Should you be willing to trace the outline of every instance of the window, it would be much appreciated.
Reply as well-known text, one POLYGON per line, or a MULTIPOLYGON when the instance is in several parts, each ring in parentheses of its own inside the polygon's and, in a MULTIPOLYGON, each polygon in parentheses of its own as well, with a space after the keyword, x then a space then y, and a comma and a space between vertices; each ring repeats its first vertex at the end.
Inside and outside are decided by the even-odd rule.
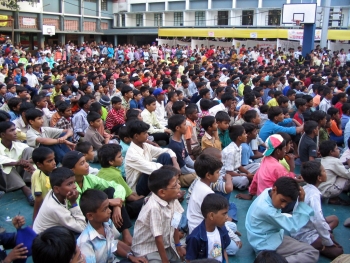
POLYGON ((101 10, 104 11, 108 11, 107 8, 107 0, 101 0, 101 10))
POLYGON ((218 25, 228 25, 228 11, 218 11, 218 19, 217 21, 218 25))
POLYGON ((174 26, 183 26, 183 12, 174 12, 174 26))
POLYGON ((254 11, 252 10, 243 10, 242 13, 242 25, 253 25, 254 11))
POLYGON ((162 26, 162 14, 160 13, 155 13, 154 16, 154 26, 158 26, 156 27, 162 26))
POLYGON ((121 27, 125 27, 125 14, 121 14, 121 27))
POLYGON ((143 26, 143 14, 136 14, 136 26, 143 26))
POLYGON ((281 21, 281 10, 269 10, 268 13, 268 25, 280 25, 281 21))
POLYGON ((195 26, 204 26, 206 25, 206 21, 204 20, 206 20, 205 11, 196 11, 195 14, 195 26))

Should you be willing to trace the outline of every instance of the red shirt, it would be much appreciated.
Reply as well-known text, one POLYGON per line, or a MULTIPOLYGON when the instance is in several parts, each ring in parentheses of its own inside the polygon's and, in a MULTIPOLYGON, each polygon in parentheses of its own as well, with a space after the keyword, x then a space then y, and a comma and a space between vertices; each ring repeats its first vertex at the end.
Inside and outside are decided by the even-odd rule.
POLYGON ((337 102, 334 107, 338 109, 339 111, 340 118, 342 116, 343 112, 342 113, 342 108, 343 104, 341 102, 337 102))
POLYGON ((125 123, 124 114, 124 110, 122 109, 116 111, 116 110, 112 108, 108 113, 107 117, 106 118, 106 128, 110 130, 115 126, 117 125, 121 125, 125 123))

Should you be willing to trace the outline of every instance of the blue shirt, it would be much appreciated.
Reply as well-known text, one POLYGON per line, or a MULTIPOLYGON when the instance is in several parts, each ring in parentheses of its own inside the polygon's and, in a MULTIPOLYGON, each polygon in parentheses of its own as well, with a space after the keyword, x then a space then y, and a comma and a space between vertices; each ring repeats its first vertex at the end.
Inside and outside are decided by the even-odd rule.
MULTIPOLYGON (((208 258, 208 241, 207 232, 205 226, 205 220, 203 220, 201 224, 196 227, 186 239, 186 245, 187 243, 186 252, 186 260, 191 261, 197 259, 203 259, 208 258)), ((217 227, 220 234, 221 240, 222 255, 224 255, 224 251, 230 244, 231 240, 225 227, 217 227)))
POLYGON ((246 216, 245 225, 247 232, 247 237, 249 242, 257 254, 261 250, 276 250, 282 243, 285 230, 289 232, 295 232, 297 231, 307 224, 310 218, 314 213, 312 208, 307 205, 304 202, 300 202, 293 212, 293 217, 288 217, 282 214, 280 209, 275 208, 272 203, 272 200, 269 194, 271 188, 267 188, 255 199, 249 208, 246 216))
POLYGON ((130 101, 130 109, 137 109, 141 108, 138 106, 141 106, 137 103, 139 102, 137 102, 133 99, 131 100, 130 101))
POLYGON ((122 151, 121 151, 123 159, 122 165, 120 167, 121 172, 123 177, 126 177, 125 172, 125 158, 128 148, 129 150, 130 144, 129 144, 124 143, 121 139, 120 141, 120 146, 122 147, 122 151))
POLYGON ((241 162, 242 166, 245 166, 249 164, 250 162, 251 157, 255 155, 254 154, 250 146, 246 143, 242 143, 241 145, 242 147, 241 158, 241 162))
POLYGON ((176 155, 179 166, 181 168, 186 165, 185 159, 188 155, 188 153, 186 150, 183 140, 181 140, 181 142, 176 141, 172 139, 171 139, 169 143, 168 148, 172 150, 176 155))
MULTIPOLYGON (((271 135, 281 132, 283 132, 287 133, 291 135, 295 135, 296 133, 296 127, 284 127, 277 124, 268 119, 264 124, 260 130, 259 135, 260 138, 264 141, 271 135)), ((290 119, 286 119, 280 124, 285 124, 290 122, 292 120, 290 119)))
POLYGON ((284 91, 282 91, 284 96, 287 96, 287 93, 290 88, 290 86, 286 86, 283 90, 284 91))
POLYGON ((350 119, 350 116, 346 115, 343 113, 341 119, 341 127, 344 132, 344 130, 346 125, 350 119))

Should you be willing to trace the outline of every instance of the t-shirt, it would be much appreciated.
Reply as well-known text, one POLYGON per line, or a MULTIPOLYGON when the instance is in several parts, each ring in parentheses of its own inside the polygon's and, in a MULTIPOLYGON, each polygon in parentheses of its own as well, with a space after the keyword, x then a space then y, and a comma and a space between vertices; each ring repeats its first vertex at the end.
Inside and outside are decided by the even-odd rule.
POLYGON ((250 146, 246 143, 242 143, 241 145, 242 147, 241 158, 241 162, 242 166, 245 166, 249 164, 249 161, 254 154, 250 146))
POLYGON ((220 262, 222 262, 223 257, 222 252, 222 246, 221 241, 220 234, 216 226, 215 229, 213 232, 207 232, 208 244, 208 258, 212 258, 220 262))
POLYGON ((34 130, 30 125, 29 128, 27 132, 27 144, 32 147, 35 148, 39 147, 40 143, 39 143, 35 140, 39 137, 42 138, 46 138, 57 139, 60 137, 63 132, 63 129, 60 129, 48 127, 43 127, 41 128, 41 132, 34 130))
POLYGON ((32 194, 34 196, 41 196, 43 199, 51 189, 50 181, 48 176, 43 172, 40 170, 38 169, 33 172, 31 179, 32 188, 31 186, 32 194))
POLYGON ((300 160, 302 163, 305 162, 309 161, 309 156, 316 158, 317 156, 317 147, 316 143, 312 138, 305 134, 301 137, 299 144, 298 153, 299 151, 300 160))
POLYGON ((130 196, 132 193, 133 192, 131 188, 127 185, 126 181, 122 178, 121 172, 118 168, 114 167, 110 166, 112 167, 105 168, 101 168, 98 174, 96 176, 106 180, 107 181, 113 181, 120 185, 124 188, 126 193, 125 196, 126 197, 130 196))
POLYGON ((176 155, 178 163, 180 167, 181 168, 186 165, 185 160, 185 159, 188 155, 188 153, 185 148, 185 146, 183 140, 181 140, 181 142, 176 141, 172 139, 171 139, 169 143, 168 148, 172 150, 176 155))

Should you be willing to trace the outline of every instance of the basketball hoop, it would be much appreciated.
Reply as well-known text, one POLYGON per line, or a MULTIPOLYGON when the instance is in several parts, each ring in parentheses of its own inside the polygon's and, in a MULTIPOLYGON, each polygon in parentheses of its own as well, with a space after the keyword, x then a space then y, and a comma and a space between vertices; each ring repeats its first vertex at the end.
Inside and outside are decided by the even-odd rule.
POLYGON ((302 21, 299 20, 295 20, 295 24, 298 26, 300 26, 300 22, 302 21))
POLYGON ((51 38, 53 34, 52 33, 52 29, 51 28, 47 28, 47 34, 51 35, 50 36, 51 38))

